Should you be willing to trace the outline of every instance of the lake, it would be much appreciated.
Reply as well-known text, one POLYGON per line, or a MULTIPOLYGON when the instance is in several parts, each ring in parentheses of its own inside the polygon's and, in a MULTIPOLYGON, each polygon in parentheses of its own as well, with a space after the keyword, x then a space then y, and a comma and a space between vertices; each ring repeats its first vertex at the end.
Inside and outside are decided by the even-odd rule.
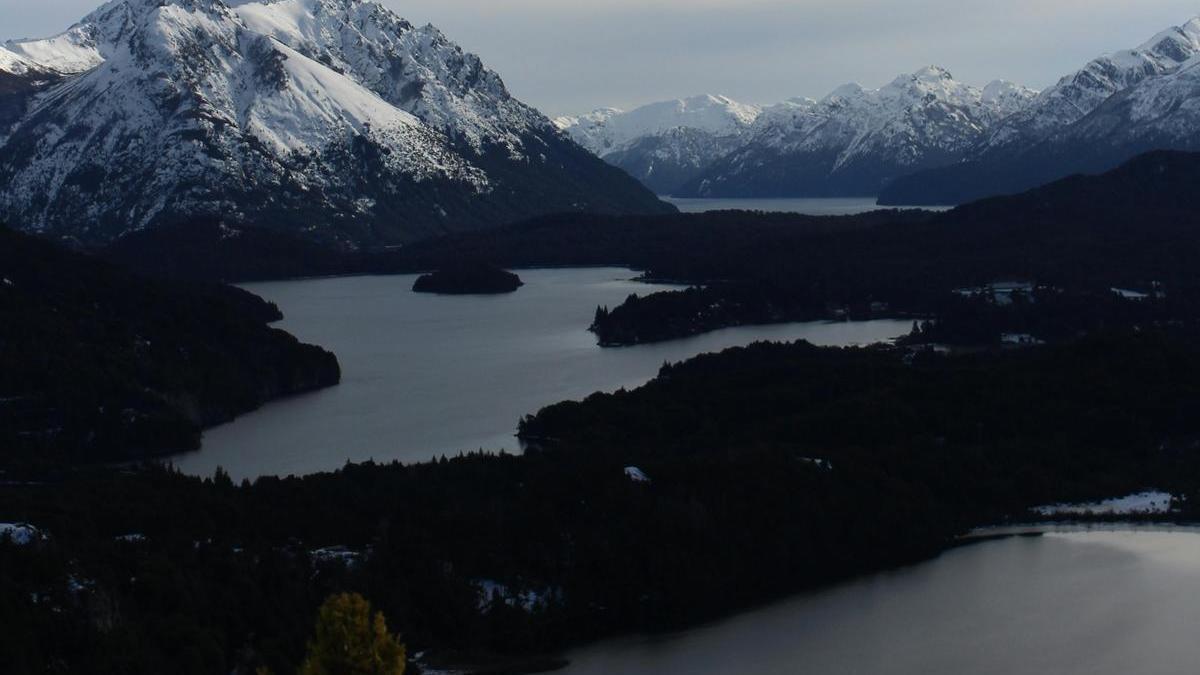
POLYGON ((882 209, 901 208, 916 208, 935 211, 947 211, 950 207, 940 206, 883 207, 877 205, 875 197, 857 198, 757 198, 729 199, 659 197, 675 206, 683 213, 697 213, 720 210, 738 210, 795 213, 807 215, 826 216, 853 215, 882 209))
POLYGON ((1098 531, 1052 533, 1038 538, 1012 538, 957 548, 927 563, 802 596, 685 633, 664 637, 627 639, 599 644, 568 655, 573 663, 561 675, 726 675, 750 673, 757 675, 1014 675, 1177 675, 1196 672, 1200 662, 1200 564, 1200 535, 1195 532, 1098 531))
POLYGON ((733 328, 666 343, 602 350, 587 328, 598 305, 616 306, 632 293, 645 294, 670 287, 632 282, 633 271, 616 268, 522 270, 518 273, 527 284, 514 294, 495 296, 442 296, 411 293, 414 276, 365 276, 248 284, 244 287, 278 304, 287 318, 278 325, 303 340, 333 350, 341 363, 344 378, 340 386, 276 402, 205 433, 201 450, 171 459, 181 471, 208 476, 220 465, 236 479, 270 475, 302 474, 339 468, 347 461, 422 461, 479 449, 520 451, 514 435, 519 418, 553 403, 647 383, 664 363, 759 340, 805 340, 824 345, 858 345, 878 342, 909 332, 911 321, 789 324, 733 328))

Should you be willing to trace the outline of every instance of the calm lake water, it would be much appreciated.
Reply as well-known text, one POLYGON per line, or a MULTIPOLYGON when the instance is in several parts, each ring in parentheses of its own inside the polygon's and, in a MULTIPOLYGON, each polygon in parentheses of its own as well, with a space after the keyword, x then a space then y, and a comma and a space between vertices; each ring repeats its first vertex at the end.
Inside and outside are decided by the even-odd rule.
POLYGON ((572 665, 561 672, 565 675, 728 675, 751 673, 758 675, 1111 675, 1179 675, 1200 672, 1200 533, 1120 531, 1050 534, 1037 538, 1013 538, 958 548, 928 563, 800 597, 679 635, 604 643, 571 654, 572 665))
MULTIPOLYGON (((835 198, 813 199, 777 198, 765 199, 688 199, 668 197, 659 197, 686 213, 696 213, 719 210, 742 210, 793 213, 821 216, 852 215, 893 207, 883 207, 876 205, 876 199, 872 197, 864 198, 835 198)), ((914 206, 905 208, 918 208, 935 211, 944 211, 950 208, 943 206, 914 206)))
POLYGON ((344 373, 341 386, 277 402, 205 433, 202 450, 172 459, 183 472, 208 476, 220 465, 235 478, 308 473, 339 468, 347 461, 419 461, 476 449, 520 451, 514 435, 519 418, 556 402, 643 384, 654 376, 663 363, 760 340, 806 340, 823 345, 869 344, 907 333, 912 323, 899 321, 792 324, 733 328, 668 343, 602 350, 587 330, 597 305, 615 306, 631 293, 644 294, 669 287, 630 282, 633 272, 621 268, 520 270, 526 285, 514 294, 498 296, 441 296, 411 293, 414 276, 353 277, 250 284, 245 288, 277 303, 287 317, 279 326, 305 341, 321 345, 337 353, 344 373))

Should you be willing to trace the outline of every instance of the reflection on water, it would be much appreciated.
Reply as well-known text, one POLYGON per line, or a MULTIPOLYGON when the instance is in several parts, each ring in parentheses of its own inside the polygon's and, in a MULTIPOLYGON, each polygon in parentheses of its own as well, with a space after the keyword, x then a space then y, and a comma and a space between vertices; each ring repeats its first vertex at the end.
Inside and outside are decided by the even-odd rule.
POLYGON ((666 638, 630 639, 598 645, 570 655, 573 662, 563 675, 614 673, 637 675, 795 674, 990 675, 1158 675, 1194 673, 1200 663, 1200 533, 1126 530, 1051 534, 1036 538, 1012 538, 962 547, 927 563, 786 601, 727 621, 666 638))
POLYGON ((519 418, 554 402, 583 397, 595 391, 638 386, 653 377, 663 363, 758 340, 807 340, 828 345, 867 344, 906 333, 911 324, 897 321, 794 324, 735 328, 668 343, 602 350, 587 330, 597 305, 615 306, 631 293, 646 293, 667 288, 631 282, 629 269, 594 268, 520 271, 526 285, 514 294, 498 296, 441 296, 411 293, 413 276, 352 277, 253 284, 246 288, 278 303, 287 318, 279 325, 303 340, 327 347, 339 355, 344 382, 338 387, 278 402, 206 433, 202 450, 173 460, 185 472, 208 475, 221 465, 236 478, 327 470, 341 467, 348 460, 417 461, 474 450, 518 450, 513 436, 519 418))

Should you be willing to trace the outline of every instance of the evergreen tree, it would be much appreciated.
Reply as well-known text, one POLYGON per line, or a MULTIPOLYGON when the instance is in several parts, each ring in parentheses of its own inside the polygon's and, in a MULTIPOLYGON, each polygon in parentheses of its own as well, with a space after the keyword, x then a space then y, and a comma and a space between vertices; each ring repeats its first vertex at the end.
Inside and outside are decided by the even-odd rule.
POLYGON ((388 632, 385 617, 378 611, 372 616, 369 601, 355 593, 344 593, 328 598, 318 612, 315 640, 309 643, 307 656, 300 670, 300 675, 403 675, 406 665, 406 649, 404 644, 388 632))

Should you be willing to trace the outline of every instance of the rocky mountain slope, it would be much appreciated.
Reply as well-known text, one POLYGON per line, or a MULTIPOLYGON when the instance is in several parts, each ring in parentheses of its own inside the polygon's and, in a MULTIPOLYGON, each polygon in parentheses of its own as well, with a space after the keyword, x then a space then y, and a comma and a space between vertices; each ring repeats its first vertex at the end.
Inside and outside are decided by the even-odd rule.
POLYGON ((1162 32, 1136 48, 1096 58, 1039 95, 1028 107, 1005 119, 959 163, 918 173, 898 181, 881 195, 881 203, 959 203, 994 194, 1014 193, 1073 173, 1105 171, 1142 152, 1155 149, 1195 149, 1200 147, 1200 90, 1196 67, 1200 52, 1200 18, 1162 32))
POLYGON ((611 108, 601 109, 580 117, 560 117, 554 122, 582 146, 608 162, 625 170, 658 194, 671 194, 715 161, 735 148, 760 113, 760 107, 740 103, 724 96, 702 95, 686 99, 654 103, 626 112, 611 108))
POLYGON ((598 161, 569 140, 544 116, 511 96, 499 77, 431 26, 415 27, 377 3, 354 0, 113 0, 61 35, 48 39, 5 43, 0 61, 0 218, 22 228, 99 244, 152 225, 209 217, 301 231, 311 238, 354 245, 396 243, 443 232, 476 228, 552 211, 654 212, 669 209, 627 176, 598 161))

